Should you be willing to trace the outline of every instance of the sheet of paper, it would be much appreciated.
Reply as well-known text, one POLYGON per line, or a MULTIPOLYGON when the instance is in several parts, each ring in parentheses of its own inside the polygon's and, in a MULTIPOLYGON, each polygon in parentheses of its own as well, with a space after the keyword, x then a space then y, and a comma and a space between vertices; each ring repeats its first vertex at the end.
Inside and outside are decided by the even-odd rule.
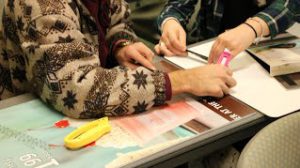
POLYGON ((213 128, 229 123, 229 121, 213 111, 209 109, 200 103, 192 99, 187 98, 186 100, 172 103, 157 109, 151 110, 148 112, 137 115, 132 115, 132 116, 116 118, 113 122, 121 127, 128 132, 142 145, 148 142, 159 135, 185 123, 193 119, 197 118, 206 125, 213 128))
POLYGON ((220 127, 230 122, 230 121, 224 118, 220 115, 219 115, 215 112, 211 112, 213 111, 206 107, 202 104, 196 101, 190 101, 187 103, 193 107, 198 110, 198 116, 194 119, 205 125, 211 128, 215 128, 220 127))
POLYGON ((173 103, 161 108, 137 115, 133 115, 131 116, 118 118, 112 121, 127 131, 142 145, 148 142, 159 135, 185 123, 193 119, 197 116, 197 110, 196 110, 184 102, 180 101, 180 102, 173 103))
POLYGON ((294 25, 287 30, 287 32, 291 34, 300 38, 300 23, 295 23, 294 25))
POLYGON ((189 51, 190 50, 197 53, 201 54, 205 56, 209 56, 209 53, 214 42, 214 40, 210 41, 209 41, 200 45, 195 46, 191 47, 189 47, 189 51))
MULTIPOLYGON (((243 52, 236 57, 236 58, 232 60, 229 66, 234 72, 234 77, 237 81, 237 85, 232 89, 230 94, 235 97, 251 106, 261 112, 271 117, 279 117, 298 110, 300 109, 300 89, 287 89, 278 82, 275 78, 270 76, 268 72, 258 63, 250 56, 245 52, 243 52)), ((188 69, 199 66, 205 65, 204 63, 187 58, 170 58, 168 57, 167 59, 183 68, 188 69)), ((194 47, 194 51, 197 51, 201 54, 206 54, 210 52, 206 50, 210 48, 206 43, 205 47, 199 46, 200 48, 194 47)), ((209 45, 212 45, 212 42, 209 42, 209 45)))
POLYGON ((261 112, 269 116, 274 117, 279 117, 298 110, 300 109, 300 102, 299 104, 300 96, 300 89, 292 89, 288 90, 282 85, 273 77, 271 77, 267 71, 262 67, 252 58, 248 54, 244 53, 239 56, 239 59, 235 59, 233 63, 233 67, 238 65, 239 61, 240 62, 248 63, 243 67, 235 69, 234 77, 238 82, 237 86, 233 88, 231 95, 243 101, 249 105, 257 109, 261 112))
POLYGON ((204 62, 199 58, 195 56, 193 56, 189 54, 189 56, 187 57, 178 56, 177 58, 177 56, 171 57, 165 57, 167 60, 175 64, 184 69, 187 69, 199 66, 205 65, 206 63, 204 62))

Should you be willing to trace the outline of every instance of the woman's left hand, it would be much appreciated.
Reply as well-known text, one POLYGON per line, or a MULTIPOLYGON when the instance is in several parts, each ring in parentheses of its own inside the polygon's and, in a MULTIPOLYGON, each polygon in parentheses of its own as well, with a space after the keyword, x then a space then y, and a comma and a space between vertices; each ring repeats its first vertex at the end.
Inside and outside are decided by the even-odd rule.
POLYGON ((155 70, 155 67, 152 62, 154 55, 154 53, 145 45, 141 42, 138 42, 131 44, 124 47, 116 51, 116 55, 115 56, 119 64, 122 65, 129 67, 129 68, 134 69, 141 65, 152 70, 155 70))

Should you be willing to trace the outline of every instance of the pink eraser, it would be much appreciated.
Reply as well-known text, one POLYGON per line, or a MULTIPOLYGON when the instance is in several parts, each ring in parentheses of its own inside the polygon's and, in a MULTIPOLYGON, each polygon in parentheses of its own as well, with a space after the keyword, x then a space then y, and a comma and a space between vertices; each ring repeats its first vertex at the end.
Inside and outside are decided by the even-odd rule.
POLYGON ((225 66, 229 66, 228 65, 231 59, 231 54, 229 50, 225 48, 225 49, 220 56, 217 62, 217 63, 225 66))

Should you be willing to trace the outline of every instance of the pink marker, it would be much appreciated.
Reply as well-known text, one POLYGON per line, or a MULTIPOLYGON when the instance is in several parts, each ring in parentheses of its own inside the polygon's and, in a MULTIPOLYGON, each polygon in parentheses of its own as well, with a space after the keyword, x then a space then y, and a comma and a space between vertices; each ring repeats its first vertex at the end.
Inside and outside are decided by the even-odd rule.
POLYGON ((220 56, 217 62, 217 63, 225 66, 229 66, 228 65, 231 59, 231 55, 230 51, 226 48, 225 49, 220 56))

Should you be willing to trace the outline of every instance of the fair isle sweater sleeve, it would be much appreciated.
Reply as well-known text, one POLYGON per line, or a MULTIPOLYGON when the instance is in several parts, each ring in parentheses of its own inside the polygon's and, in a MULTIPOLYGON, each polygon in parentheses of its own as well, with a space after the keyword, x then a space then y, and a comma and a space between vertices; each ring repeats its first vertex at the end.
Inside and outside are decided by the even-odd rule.
POLYGON ((132 29, 131 30, 129 16, 130 16, 130 12, 129 5, 123 0, 122 1, 118 0, 110 0, 111 15, 110 20, 110 27, 108 32, 106 36, 107 41, 108 41, 111 52, 114 52, 115 46, 118 42, 125 40, 133 41, 137 41, 137 37, 132 29))
MULTIPOLYGON (((93 36, 86 33, 85 29, 89 28, 82 25, 84 17, 79 14, 78 3, 73 3, 67 0, 10 0, 5 8, 5 35, 9 45, 20 50, 26 63, 26 76, 31 89, 35 93, 44 101, 59 111, 70 117, 77 118, 96 118, 104 116, 111 116, 124 115, 142 112, 154 105, 163 104, 166 98, 165 93, 165 78, 163 73, 159 71, 152 72, 145 68, 141 67, 134 70, 119 66, 112 69, 105 69, 100 66, 99 54, 97 46, 86 39, 93 36)), ((114 15, 115 19, 119 16, 114 15)))

